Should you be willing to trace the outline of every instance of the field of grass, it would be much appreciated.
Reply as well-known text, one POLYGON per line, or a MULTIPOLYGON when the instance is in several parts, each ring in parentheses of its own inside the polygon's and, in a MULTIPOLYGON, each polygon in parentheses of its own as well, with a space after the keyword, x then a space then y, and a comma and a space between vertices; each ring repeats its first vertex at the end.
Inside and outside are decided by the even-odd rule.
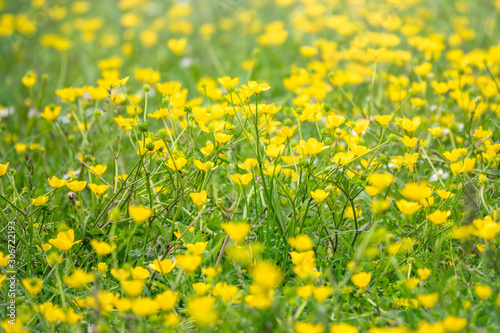
POLYGON ((500 225, 498 221, 500 161, 500 1, 408 0, 115 0, 0 0, 0 332, 294 332, 301 333, 500 332, 500 225))

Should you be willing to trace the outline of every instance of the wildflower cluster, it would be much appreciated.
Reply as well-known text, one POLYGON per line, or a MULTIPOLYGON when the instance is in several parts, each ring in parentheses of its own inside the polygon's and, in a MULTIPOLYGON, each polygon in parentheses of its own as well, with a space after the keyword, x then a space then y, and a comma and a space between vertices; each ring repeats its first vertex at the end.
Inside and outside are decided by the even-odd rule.
MULTIPOLYGON (((61 3, 47 0, 0 2, 0 46, 7 55, 1 59, 4 87, 0 93, 0 201, 2 229, 14 220, 19 291, 14 325, 7 316, 7 300, 0 305, 1 327, 6 332, 216 331, 337 332, 447 332, 500 330, 499 195, 500 44, 496 19, 500 11, 500 1, 485 1, 480 7, 469 1, 441 1, 439 5, 421 1, 259 0, 216 6, 209 1, 120 0, 113 4, 82 0, 61 3)), ((0 293, 5 294, 9 260, 7 233, 0 236, 0 293)))

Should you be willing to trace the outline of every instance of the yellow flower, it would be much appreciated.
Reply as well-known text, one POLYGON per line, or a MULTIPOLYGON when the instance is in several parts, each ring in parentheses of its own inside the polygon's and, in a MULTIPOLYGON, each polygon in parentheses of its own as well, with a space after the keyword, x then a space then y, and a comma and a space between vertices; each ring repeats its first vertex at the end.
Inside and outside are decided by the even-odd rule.
POLYGON ((396 204, 400 211, 404 214, 408 216, 412 215, 418 210, 422 207, 421 206, 420 204, 416 202, 410 202, 403 199, 402 199, 398 201, 397 200, 396 204))
POLYGON ((251 227, 250 223, 245 222, 241 223, 236 223, 230 222, 232 223, 222 223, 221 225, 224 230, 235 242, 240 243, 244 240, 250 231, 251 227))
POLYGON ((421 184, 410 182, 409 184, 408 182, 400 192, 402 195, 409 199, 417 201, 423 200, 428 198, 431 196, 433 189, 429 187, 428 188, 426 183, 421 183, 421 184))
POLYGON ((374 214, 380 214, 387 210, 389 207, 391 203, 392 202, 388 199, 383 199, 385 200, 376 200, 372 202, 372 209, 374 214))
POLYGON ((146 297, 147 298, 142 298, 136 299, 133 303, 132 308, 132 312, 138 316, 143 317, 154 314, 159 310, 159 304, 155 301, 151 299, 146 297))
POLYGON ((141 224, 148 220, 151 216, 153 211, 150 209, 146 207, 138 205, 139 206, 130 206, 129 209, 129 213, 132 218, 136 223, 140 225, 141 224))
POLYGON ((451 198, 456 194, 454 194, 445 190, 436 190, 436 192, 441 199, 444 200, 451 198))
POLYGON ((446 329, 447 330, 453 332, 458 332, 464 329, 467 325, 467 319, 453 316, 449 316, 444 319, 443 323, 446 329))
POLYGON ((177 55, 178 55, 182 54, 184 50, 187 45, 187 39, 185 38, 175 39, 171 38, 173 39, 169 39, 167 43, 168 48, 177 55))
POLYGON ((109 254, 117 247, 116 244, 111 245, 106 242, 101 242, 95 239, 90 240, 90 244, 95 251, 96 251, 97 255, 102 256, 109 254))
POLYGON ((430 71, 432 68, 432 64, 428 62, 426 62, 418 66, 413 69, 414 73, 421 76, 427 76, 427 75, 430 71))
POLYGON ((210 144, 200 149, 201 153, 202 153, 207 156, 211 154, 212 153, 214 149, 214 145, 212 144, 210 144))
POLYGON ((210 296, 203 296, 201 297, 196 297, 188 301, 187 304, 186 311, 196 324, 202 326, 206 326, 217 321, 218 317, 217 312, 213 308, 215 302, 215 298, 210 296))
POLYGON ((332 294, 333 290, 333 288, 329 286, 321 286, 313 289, 313 297, 320 302, 322 302, 327 299, 326 298, 332 294))
POLYGON ((329 195, 329 192, 325 192, 324 190, 318 189, 318 190, 310 192, 312 198, 318 202, 318 203, 322 203, 329 195))
POLYGON ((435 138, 440 137, 442 136, 444 129, 441 127, 435 127, 433 128, 429 128, 428 130, 435 138))
POLYGON ((239 78, 232 78, 228 76, 223 76, 217 80, 222 86, 226 88, 229 86, 234 86, 238 85, 239 81, 239 78))
POLYGON ((214 169, 214 163, 210 161, 205 162, 203 163, 202 161, 198 160, 194 160, 194 163, 197 168, 203 171, 210 171, 214 169))
POLYGON ((276 158, 283 153, 284 149, 285 149, 285 145, 281 144, 279 145, 273 144, 269 144, 271 145, 268 145, 266 150, 265 151, 267 156, 271 157, 272 158, 276 158))
POLYGON ((36 198, 33 198, 32 200, 32 204, 36 206, 40 206, 48 202, 49 198, 48 196, 40 196, 36 198))
POLYGON ((182 84, 179 82, 175 81, 171 81, 171 82, 162 83, 158 83, 156 86, 158 91, 163 95, 166 96, 170 96, 180 91, 182 84))
POLYGON ((435 293, 424 295, 426 294, 419 294, 417 297, 418 301, 425 307, 429 309, 435 308, 434 307, 435 305, 439 299, 439 293, 435 292, 435 293))
POLYGON ((419 155, 418 153, 413 153, 412 155, 405 153, 404 161, 402 162, 407 165, 410 172, 413 172, 414 170, 414 166, 418 159, 419 155))
POLYGON ((77 181, 76 180, 66 183, 66 186, 72 191, 77 193, 84 189, 86 187, 87 183, 86 181, 77 181))
POLYGON ((219 266, 220 267, 212 267, 202 268, 202 273, 209 278, 213 278, 217 276, 222 270, 223 269, 219 266))
POLYGON ((23 84, 24 85, 29 88, 33 86, 36 82, 37 76, 37 74, 32 71, 29 71, 21 80, 23 84))
POLYGON ((5 163, 7 164, 0 164, 0 177, 4 176, 6 174, 9 164, 9 162, 5 163))
POLYGON ((50 238, 49 243, 56 247, 58 250, 65 251, 69 251, 73 245, 81 241, 74 241, 74 231, 75 230, 71 229, 63 232, 59 232, 56 238, 55 239, 51 239, 50 238))
POLYGON ((200 207, 201 207, 210 202, 210 199, 207 198, 207 192, 208 191, 204 190, 198 193, 194 192, 190 193, 190 196, 193 201, 200 207))
POLYGON ((253 174, 251 173, 247 173, 245 174, 238 174, 230 175, 230 179, 234 181, 236 183, 241 186, 246 186, 253 178, 253 174))
POLYGON ((370 283, 372 276, 372 274, 371 273, 361 272, 351 276, 351 280, 353 284, 359 288, 364 288, 370 283))
POLYGON ((337 128, 342 124, 345 122, 345 117, 338 115, 330 115, 326 117, 327 122, 330 127, 337 128))
POLYGON ((268 176, 271 177, 277 176, 280 172, 282 168, 281 164, 277 164, 279 165, 271 165, 267 167, 267 168, 263 173, 268 176))
POLYGON ((107 166, 100 165, 96 165, 94 166, 90 166, 91 171, 95 174, 99 176, 100 176, 107 170, 107 166))
POLYGON ((177 292, 174 292, 169 289, 164 292, 160 294, 159 294, 155 297, 155 301, 159 304, 160 309, 164 311, 168 311, 172 310, 177 302, 178 296, 177 292))
POLYGON ((379 173, 377 174, 372 174, 368 176, 368 182, 375 187, 381 190, 389 186, 394 182, 395 178, 393 175, 385 173, 379 173))
POLYGON ((148 267, 160 273, 165 274, 166 274, 173 270, 173 269, 177 264, 177 262, 174 262, 170 259, 164 259, 160 261, 159 259, 155 259, 153 262, 148 265, 148 267))
POLYGON ((394 113, 387 115, 375 115, 375 119, 382 127, 386 127, 388 124, 392 119, 394 115, 394 113))
POLYGON ((182 255, 178 255, 176 259, 176 262, 178 266, 182 269, 188 274, 190 274, 194 272, 198 267, 201 263, 202 259, 200 255, 186 254, 182 255))
POLYGON ((22 281, 21 281, 23 285, 31 296, 34 297, 41 291, 43 284, 43 280, 38 278, 33 278, 31 279, 22 279, 22 281))
POLYGON ((476 285, 474 289, 476 295, 483 301, 489 298, 492 294, 493 293, 490 287, 485 285, 476 285))
POLYGON ((105 278, 106 276, 107 271, 108 273, 108 267, 106 263, 102 262, 101 261, 98 265, 98 270, 105 278))
POLYGON ((436 210, 436 211, 428 215, 427 216, 427 217, 429 220, 437 225, 440 225, 446 222, 449 215, 450 216, 451 215, 451 211, 444 211, 436 210))
POLYGON ((307 251, 312 250, 313 246, 313 243, 309 236, 305 235, 298 235, 298 236, 288 239, 288 243, 293 247, 299 251, 307 251))
POLYGON ((349 324, 343 323, 339 324, 333 324, 330 326, 329 333, 358 333, 358 328, 349 324))
POLYGON ((320 333, 324 332, 325 328, 323 324, 319 323, 320 324, 314 324, 307 322, 295 322, 293 326, 295 332, 298 333, 320 333))
POLYGON ((344 153, 342 152, 338 153, 333 157, 332 157, 331 161, 337 164, 344 165, 350 162, 354 157, 354 153, 351 151, 344 153))
POLYGON ((9 257, 10 256, 6 255, 4 256, 2 252, 0 252, 0 267, 4 267, 8 265, 9 257))
POLYGON ((141 295, 143 291, 145 283, 143 280, 121 280, 120 282, 121 286, 127 295, 131 297, 137 297, 141 295))
POLYGON ((428 268, 420 269, 421 268, 417 269, 417 273, 422 280, 425 281, 428 279, 432 271, 428 268))
POLYGON ((53 105, 49 106, 47 106, 43 109, 45 110, 40 114, 41 117, 50 121, 54 121, 59 115, 61 111, 61 106, 57 107, 53 105))
POLYGON ((92 184, 88 184, 88 185, 91 190, 97 197, 98 198, 111 186, 109 185, 102 185, 92 184))
POLYGON ((229 141, 229 140, 234 136, 223 133, 215 133, 214 136, 215 140, 220 143, 225 143, 229 141))
POLYGON ((196 255, 200 255, 205 251, 206 247, 208 244, 208 242, 198 242, 194 244, 186 244, 186 248, 193 254, 196 255))
POLYGON ((401 139, 404 144, 408 149, 412 149, 417 144, 418 140, 418 138, 416 137, 411 138, 405 135, 405 136, 401 138, 401 139))
POLYGON ((96 276, 92 273, 87 273, 82 269, 78 268, 70 275, 72 276, 67 276, 65 279, 65 283, 69 286, 76 289, 80 289, 86 287, 90 282, 94 281, 95 277, 96 276))
POLYGON ((455 162, 462 156, 466 155, 467 153, 467 149, 463 148, 458 148, 460 149, 454 149, 450 152, 451 151, 447 151, 443 152, 443 156, 451 162, 455 162))
POLYGON ((233 302, 236 298, 237 297, 238 289, 237 287, 233 285, 229 285, 225 282, 222 283, 220 282, 215 285, 215 287, 213 293, 213 295, 221 298, 225 303, 229 303, 233 302))
POLYGON ((132 279, 137 280, 142 280, 146 279, 150 276, 150 272, 146 269, 142 267, 138 266, 130 269, 132 279))
POLYGON ((59 188, 66 185, 67 181, 63 179, 59 179, 55 176, 51 177, 53 178, 48 178, 49 185, 54 188, 59 188))

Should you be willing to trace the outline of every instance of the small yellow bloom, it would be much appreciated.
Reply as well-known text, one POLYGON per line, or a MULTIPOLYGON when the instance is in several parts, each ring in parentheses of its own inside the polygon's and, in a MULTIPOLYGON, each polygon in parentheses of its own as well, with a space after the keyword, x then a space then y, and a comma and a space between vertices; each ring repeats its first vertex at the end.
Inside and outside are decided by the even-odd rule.
POLYGON ((268 176, 271 177, 277 176, 280 172, 282 168, 281 164, 277 164, 279 165, 271 165, 267 167, 267 168, 263 173, 268 176))
POLYGON ((234 181, 236 183, 241 186, 246 186, 253 178, 253 174, 251 173, 247 173, 245 174, 238 174, 230 175, 230 179, 234 181))
POLYGON ((435 308, 434 307, 435 305, 439 299, 439 293, 435 292, 436 293, 428 294, 419 294, 417 297, 418 301, 425 307, 429 309, 435 308))
POLYGON ((92 184, 88 184, 88 185, 91 190, 97 197, 98 198, 106 191, 107 191, 110 186, 111 185, 102 185, 92 184))
POLYGON ((375 115, 375 119, 381 126, 385 128, 392 119, 394 115, 394 113, 387 115, 375 115))
POLYGON ((132 305, 132 312, 138 316, 142 317, 146 317, 146 316, 155 314, 159 309, 159 303, 149 298, 146 297, 144 298, 135 299, 132 305))
POLYGON ((56 247, 58 250, 65 251, 69 251, 73 245, 81 241, 74 241, 74 231, 75 230, 71 229, 63 232, 59 232, 56 238, 55 239, 51 239, 50 238, 49 243, 56 247))
POLYGON ((170 50, 177 55, 181 55, 187 45, 187 39, 185 38, 175 39, 173 38, 168 40, 167 45, 170 50))
POLYGON ((380 173, 376 174, 373 174, 369 175, 368 180, 369 183, 375 187, 381 190, 389 186, 394 182, 395 178, 393 175, 385 173, 380 173))
POLYGON ((121 280, 120 282, 121 286, 127 295, 131 297, 137 297, 141 295, 143 291, 145 283, 143 280, 121 280))
POLYGON ((107 166, 105 166, 98 164, 100 165, 90 166, 91 171, 95 174, 99 176, 100 176, 107 170, 107 166))
POLYGON ((464 329, 467 325, 467 319, 459 317, 451 316, 449 316, 444 319, 443 323, 446 330, 453 332, 458 332, 464 329))
POLYGON ((102 256, 110 254, 117 247, 116 244, 111 245, 106 242, 102 242, 95 239, 90 240, 90 244, 95 251, 96 251, 97 255, 102 256))
POLYGON ((450 216, 451 215, 451 211, 444 211, 436 210, 436 211, 428 215, 427 216, 427 217, 429 220, 437 225, 440 225, 446 222, 449 215, 450 216))
POLYGON ((343 323, 339 324, 333 324, 330 326, 329 333, 358 333, 358 328, 349 324, 343 323))
POLYGON ((60 106, 58 107, 51 105, 52 106, 47 106, 45 107, 43 112, 40 115, 41 117, 50 121, 54 121, 58 117, 60 113, 62 108, 60 106))
POLYGON ((177 264, 177 262, 174 262, 170 259, 164 259, 160 261, 159 259, 155 259, 153 262, 148 265, 148 267, 160 273, 165 274, 166 274, 173 270, 173 269, 177 264))
POLYGON ((329 286, 321 286, 313 289, 313 297, 320 302, 321 302, 325 301, 327 297, 331 295, 333 291, 333 288, 329 286))
POLYGON ((214 133, 215 140, 220 143, 225 143, 229 141, 229 140, 234 136, 223 133, 216 133, 215 135, 214 133))
POLYGON ((173 292, 173 291, 169 289, 164 292, 160 294, 159 294, 155 297, 155 301, 159 304, 161 310, 165 311, 169 311, 173 309, 178 300, 178 296, 177 292, 173 292))
POLYGON ((423 206, 416 202, 410 202, 406 200, 402 199, 398 201, 397 200, 396 204, 399 210, 404 214, 408 216, 412 215, 423 206))
POLYGON ((65 279, 65 283, 71 287, 76 289, 80 289, 86 287, 90 282, 94 281, 95 277, 96 276, 92 273, 86 273, 83 269, 77 268, 71 275, 66 277, 65 279))
POLYGON ((417 269, 417 273, 422 280, 425 281, 428 279, 432 271, 428 268, 420 269, 421 268, 417 269))
POLYGON ((208 242, 198 242, 194 244, 186 244, 186 248, 193 254, 196 255, 200 255, 205 251, 206 247, 208 244, 208 242))
POLYGON ((148 220, 151 216, 153 211, 150 209, 146 207, 138 205, 139 206, 130 206, 129 209, 129 213, 132 218, 136 223, 140 225, 141 224, 148 220))
POLYGON ((184 270, 187 274, 191 274, 192 273, 198 268, 201 263, 202 259, 200 255, 186 254, 182 255, 178 255, 176 259, 176 262, 179 267, 184 270))
POLYGON ((190 193, 190 196, 193 201, 199 206, 197 207, 201 207, 210 202, 210 199, 207 198, 207 192, 208 191, 204 190, 198 193, 194 192, 190 193))
POLYGON ((318 202, 318 203, 322 203, 329 195, 329 192, 325 192, 324 190, 318 189, 318 190, 310 192, 312 198, 318 202))
POLYGON ((361 272, 351 276, 351 280, 353 284, 359 288, 364 288, 370 283, 372 276, 372 274, 371 273, 361 272))
POLYGON ((5 163, 7 164, 0 164, 0 177, 2 177, 6 174, 9 164, 9 162, 5 163))
POLYGON ((491 288, 489 286, 485 285, 476 285, 474 289, 476 295, 483 301, 489 298, 492 294, 493 293, 491 288))
POLYGON ((236 223, 230 222, 232 223, 222 223, 221 225, 224 230, 235 242, 240 243, 244 240, 250 231, 251 227, 250 223, 245 222, 241 223, 236 223))
POLYGON ((37 76, 37 74, 32 71, 29 71, 21 80, 23 84, 24 85, 28 88, 32 87, 36 82, 37 76))
POLYGON ((32 200, 32 204, 36 206, 40 206, 48 202, 49 198, 49 196, 38 196, 40 197, 34 198, 32 200))
POLYGON ((48 178, 49 185, 54 188, 58 188, 62 187, 66 185, 67 181, 63 179, 59 179, 55 176, 51 177, 53 178, 48 178))
POLYGON ((77 181, 76 180, 66 183, 66 186, 72 191, 77 193, 81 191, 86 187, 87 183, 86 181, 77 181))
POLYGON ((313 246, 313 243, 309 236, 305 235, 299 235, 290 239, 289 238, 288 243, 297 250, 300 251, 307 251, 312 250, 313 246))
POLYGON ((31 296, 34 297, 41 291, 43 284, 43 280, 38 278, 33 278, 31 279, 22 279, 22 281, 21 281, 23 285, 31 296))

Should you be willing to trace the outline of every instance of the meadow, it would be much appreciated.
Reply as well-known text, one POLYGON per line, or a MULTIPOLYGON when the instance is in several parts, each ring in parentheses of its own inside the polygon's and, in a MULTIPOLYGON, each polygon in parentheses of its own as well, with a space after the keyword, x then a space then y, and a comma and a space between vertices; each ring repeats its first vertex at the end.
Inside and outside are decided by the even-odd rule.
POLYGON ((252 0, 163 1, 159 0, 0 0, 0 332, 282 332, 313 333, 500 332, 499 180, 500 172, 500 0, 252 0))

